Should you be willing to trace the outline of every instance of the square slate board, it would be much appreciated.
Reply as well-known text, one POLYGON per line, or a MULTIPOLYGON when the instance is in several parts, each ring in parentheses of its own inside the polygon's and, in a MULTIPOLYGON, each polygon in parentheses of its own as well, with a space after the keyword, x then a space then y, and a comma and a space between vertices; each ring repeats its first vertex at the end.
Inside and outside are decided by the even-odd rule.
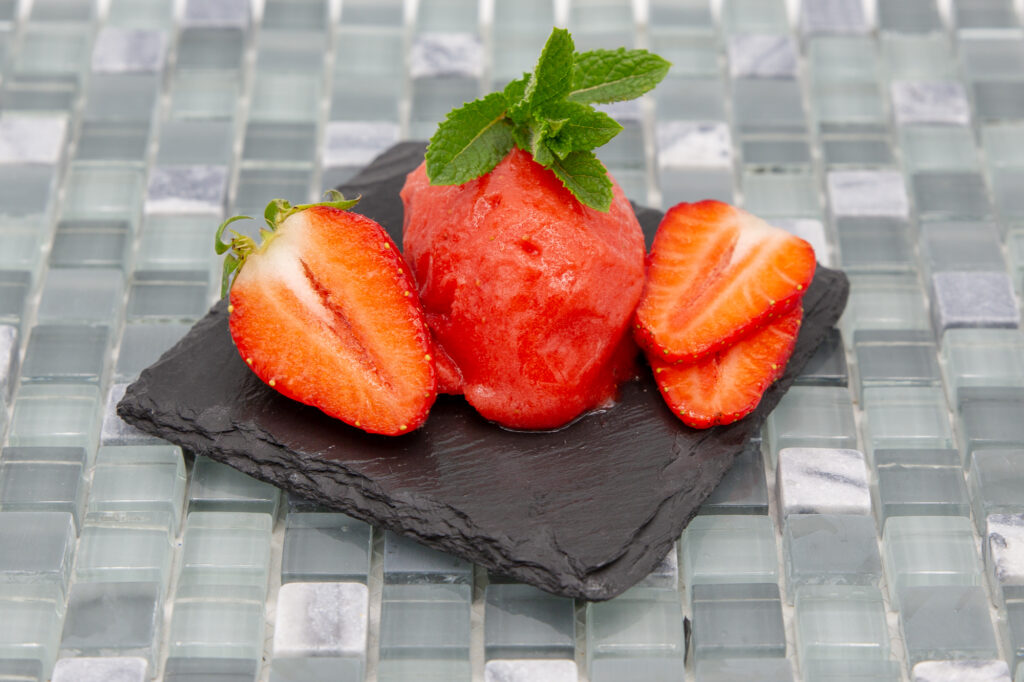
MULTIPOLYGON (((235 349, 228 330, 225 300, 218 303, 186 336, 129 386, 117 412, 127 421, 141 429, 329 507, 392 530, 558 595, 594 600, 611 599, 642 579, 657 565, 793 381, 843 311, 849 284, 842 273, 820 267, 804 299, 805 321, 785 376, 771 387, 754 414, 731 425, 702 431, 687 428, 666 408, 649 373, 623 387, 616 406, 585 417, 558 431, 537 433, 511 432, 483 420, 461 397, 441 396, 423 429, 395 438, 367 434, 274 392, 249 371, 235 349)), ((402 206, 398 197, 405 175, 423 160, 423 143, 401 143, 379 157, 341 190, 364 198, 355 209, 379 221, 401 245, 402 206)), ((661 216, 657 210, 636 208, 649 243, 661 216)))

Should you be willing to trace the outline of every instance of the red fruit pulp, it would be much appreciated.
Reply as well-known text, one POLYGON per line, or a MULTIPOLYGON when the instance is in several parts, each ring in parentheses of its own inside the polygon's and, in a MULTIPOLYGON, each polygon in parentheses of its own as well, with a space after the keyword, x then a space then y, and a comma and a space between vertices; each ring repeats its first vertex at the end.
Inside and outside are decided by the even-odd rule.
POLYGON ((405 208, 403 251, 415 274, 428 323, 437 340, 461 372, 464 396, 485 417, 510 428, 545 429, 558 427, 609 400, 623 373, 624 336, 642 289, 645 251, 642 231, 621 188, 614 184, 614 200, 608 214, 581 205, 551 172, 535 162, 529 154, 515 148, 491 173, 459 186, 430 186, 423 164, 409 176, 401 194, 405 208))

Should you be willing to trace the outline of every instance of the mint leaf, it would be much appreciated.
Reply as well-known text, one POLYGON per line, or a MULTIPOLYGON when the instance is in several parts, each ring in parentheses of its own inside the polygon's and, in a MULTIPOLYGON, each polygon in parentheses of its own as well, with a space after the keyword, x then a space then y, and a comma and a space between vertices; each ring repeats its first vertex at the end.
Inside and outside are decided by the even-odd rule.
POLYGON ((612 184, 603 165, 591 151, 574 151, 563 159, 555 159, 549 167, 562 182, 565 187, 582 203, 602 212, 609 211, 613 197, 612 184))
POLYGON ((616 50, 596 50, 575 55, 572 88, 566 97, 571 101, 582 103, 603 103, 633 99, 652 89, 664 78, 671 64, 658 56, 645 50, 628 50, 620 48, 616 50))
POLYGON ((551 33, 541 53, 533 73, 526 86, 523 99, 532 109, 541 108, 547 103, 564 99, 573 85, 573 66, 574 44, 568 30, 555 28, 551 33))
POLYGON ((496 92, 451 111, 440 125, 429 143, 426 154, 426 170, 432 185, 457 185, 481 176, 491 171, 513 147, 513 140, 510 122, 506 118, 507 101, 503 93, 496 92))
POLYGON ((560 158, 565 158, 570 152, 592 150, 605 144, 617 135, 623 128, 619 123, 603 112, 595 110, 590 106, 573 102, 561 102, 548 108, 546 114, 559 117, 558 121, 565 121, 559 127, 550 126, 551 135, 546 141, 549 148, 560 158))

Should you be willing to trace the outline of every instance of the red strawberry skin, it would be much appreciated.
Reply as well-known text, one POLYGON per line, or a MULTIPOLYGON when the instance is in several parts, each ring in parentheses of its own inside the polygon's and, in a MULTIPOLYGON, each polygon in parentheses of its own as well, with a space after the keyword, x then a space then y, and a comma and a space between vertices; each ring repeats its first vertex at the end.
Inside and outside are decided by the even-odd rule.
POLYGON ((738 208, 716 201, 676 205, 667 212, 658 228, 649 258, 644 292, 636 312, 635 337, 642 348, 668 362, 696 362, 731 345, 754 329, 790 309, 804 294, 813 277, 816 265, 813 249, 808 243, 738 208))
POLYGON ((423 166, 411 173, 401 194, 405 208, 403 251, 415 274, 428 322, 438 341, 461 372, 465 399, 485 417, 509 428, 546 429, 559 427, 609 399, 614 390, 613 358, 628 329, 642 287, 644 248, 643 235, 627 199, 616 184, 611 211, 605 214, 580 204, 551 172, 534 162, 528 153, 515 148, 491 173, 459 186, 430 186, 423 166))
POLYGON ((263 248, 247 257, 230 290, 230 331, 242 358, 263 381, 283 394, 369 432, 390 435, 404 434, 422 425, 436 396, 436 379, 429 334, 410 271, 384 230, 375 222, 357 214, 324 206, 315 206, 288 217, 266 241, 263 248))
POLYGON ((687 425, 697 428, 704 428, 731 423, 747 415, 756 408, 765 390, 781 376, 795 345, 802 319, 802 307, 799 303, 786 313, 752 332, 732 345, 695 363, 685 364, 669 364, 652 354, 648 356, 659 389, 673 412, 687 425))

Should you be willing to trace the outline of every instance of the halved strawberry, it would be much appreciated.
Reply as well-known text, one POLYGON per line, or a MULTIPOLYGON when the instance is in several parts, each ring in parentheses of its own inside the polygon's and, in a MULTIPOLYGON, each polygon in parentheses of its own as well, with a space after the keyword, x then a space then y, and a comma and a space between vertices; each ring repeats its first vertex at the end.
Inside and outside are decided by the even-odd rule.
POLYGON ((792 307, 802 296, 813 277, 816 264, 813 249, 807 242, 740 209, 717 201, 704 201, 693 204, 680 203, 668 211, 658 228, 648 260, 646 284, 636 312, 634 333, 640 346, 666 361, 692 363, 728 346, 749 332, 792 307))
POLYGON ((674 413, 689 426, 701 428, 732 423, 752 412, 760 401, 765 390, 781 376, 794 347, 802 319, 803 308, 799 303, 779 318, 768 323, 729 347, 692 364, 669 364, 652 355, 649 358, 659 390, 674 413))
POLYGON ((436 378, 430 337, 410 271, 390 238, 377 222, 346 210, 354 204, 335 193, 332 201, 294 207, 282 199, 269 203, 265 215, 269 230, 261 230, 262 244, 236 232, 229 244, 220 239, 226 226, 238 218, 224 222, 217 234, 217 253, 233 250, 225 260, 224 289, 236 271, 230 290, 230 331, 242 358, 263 381, 283 394, 369 432, 390 435, 404 434, 422 425, 436 396, 436 378))

